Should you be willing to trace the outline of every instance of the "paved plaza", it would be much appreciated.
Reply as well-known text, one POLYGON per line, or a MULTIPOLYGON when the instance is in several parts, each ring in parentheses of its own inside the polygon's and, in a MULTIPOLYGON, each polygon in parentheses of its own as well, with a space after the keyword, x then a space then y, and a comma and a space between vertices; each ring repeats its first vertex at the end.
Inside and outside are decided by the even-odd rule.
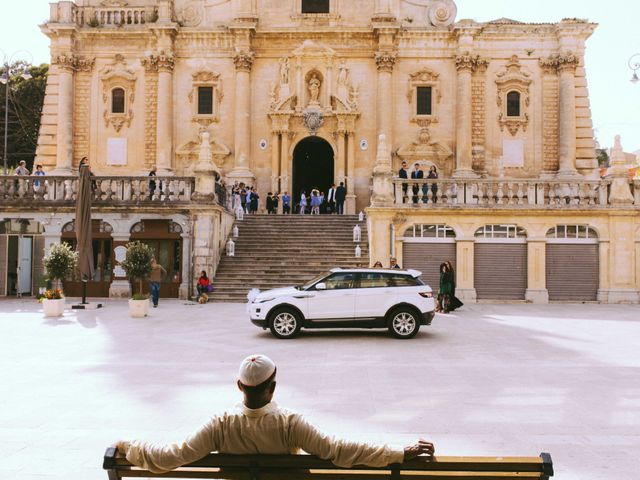
POLYGON ((234 383, 238 364, 245 355, 260 352, 271 356, 279 366, 276 401, 303 413, 325 430, 341 436, 404 445, 422 435, 435 442, 437 453, 444 455, 536 455, 545 450, 552 454, 558 480, 637 480, 637 453, 640 448, 640 306, 568 305, 471 305, 449 316, 437 315, 432 328, 424 328, 413 341, 391 340, 385 332, 310 332, 292 341, 279 341, 248 323, 241 304, 196 305, 178 301, 163 301, 148 319, 129 319, 124 301, 107 301, 106 309, 90 312, 67 311, 63 319, 45 319, 36 301, 0 300, 0 382, 0 443, 3 449, 0 479, 84 480, 107 479, 100 466, 104 448, 117 439, 140 438, 158 441, 176 441, 196 428, 210 416, 241 400, 234 383))

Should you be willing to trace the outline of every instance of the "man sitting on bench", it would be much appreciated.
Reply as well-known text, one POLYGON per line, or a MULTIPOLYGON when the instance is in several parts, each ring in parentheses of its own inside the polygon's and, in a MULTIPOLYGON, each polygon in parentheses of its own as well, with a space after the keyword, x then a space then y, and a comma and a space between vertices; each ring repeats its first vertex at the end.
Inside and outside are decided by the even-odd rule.
POLYGON ((276 367, 273 361, 264 355, 253 355, 244 359, 240 367, 237 385, 244 395, 244 403, 235 410, 213 418, 197 432, 182 443, 168 446, 160 446, 139 442, 119 441, 116 446, 119 452, 125 455, 130 463, 155 473, 163 473, 198 460, 215 451, 230 454, 292 454, 301 449, 308 453, 333 462, 337 466, 348 468, 355 465, 381 467, 410 460, 422 454, 434 455, 434 445, 422 439, 402 450, 397 450, 385 445, 377 446, 331 438, 320 432, 300 415, 281 408, 272 401, 276 385, 276 367))

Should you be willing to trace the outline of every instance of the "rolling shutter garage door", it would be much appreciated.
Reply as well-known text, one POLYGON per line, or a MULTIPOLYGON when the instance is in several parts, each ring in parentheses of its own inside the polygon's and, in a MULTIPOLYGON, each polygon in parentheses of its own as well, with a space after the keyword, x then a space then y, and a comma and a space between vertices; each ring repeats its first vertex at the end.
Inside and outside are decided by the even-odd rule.
POLYGON ((456 243, 409 243, 405 242, 403 245, 403 262, 402 267, 406 269, 415 269, 422 272, 421 279, 431 287, 434 292, 437 292, 439 288, 439 270, 440 264, 447 261, 451 261, 455 270, 456 266, 456 243))
POLYGON ((4 296, 7 295, 6 289, 7 271, 7 259, 8 261, 7 241, 8 237, 5 235, 0 235, 0 296, 4 296))
POLYGON ((550 300, 561 301, 596 301, 599 284, 599 244, 557 244, 547 243, 546 248, 546 282, 550 300))
POLYGON ((474 274, 477 299, 514 300, 524 300, 527 286, 527 245, 523 243, 476 243, 474 249, 474 274))

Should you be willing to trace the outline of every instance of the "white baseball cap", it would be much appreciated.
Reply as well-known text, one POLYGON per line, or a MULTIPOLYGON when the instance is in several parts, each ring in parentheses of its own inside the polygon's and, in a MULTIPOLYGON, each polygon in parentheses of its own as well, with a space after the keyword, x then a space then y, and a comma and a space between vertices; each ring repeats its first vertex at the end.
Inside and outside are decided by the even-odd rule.
POLYGON ((276 369, 275 363, 268 357, 264 355, 257 354, 246 357, 241 364, 239 370, 239 379, 242 384, 250 387, 260 385, 272 376, 276 369))

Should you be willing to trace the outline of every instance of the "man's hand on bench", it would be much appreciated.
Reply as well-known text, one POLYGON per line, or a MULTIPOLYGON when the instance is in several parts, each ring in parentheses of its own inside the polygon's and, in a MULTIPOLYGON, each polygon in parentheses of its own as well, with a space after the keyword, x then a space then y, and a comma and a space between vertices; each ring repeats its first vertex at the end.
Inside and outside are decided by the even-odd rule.
POLYGON ((431 456, 433 456, 435 451, 434 444, 423 439, 420 439, 416 444, 408 446, 404 448, 404 461, 407 461, 417 457, 418 456, 424 454, 431 456))

